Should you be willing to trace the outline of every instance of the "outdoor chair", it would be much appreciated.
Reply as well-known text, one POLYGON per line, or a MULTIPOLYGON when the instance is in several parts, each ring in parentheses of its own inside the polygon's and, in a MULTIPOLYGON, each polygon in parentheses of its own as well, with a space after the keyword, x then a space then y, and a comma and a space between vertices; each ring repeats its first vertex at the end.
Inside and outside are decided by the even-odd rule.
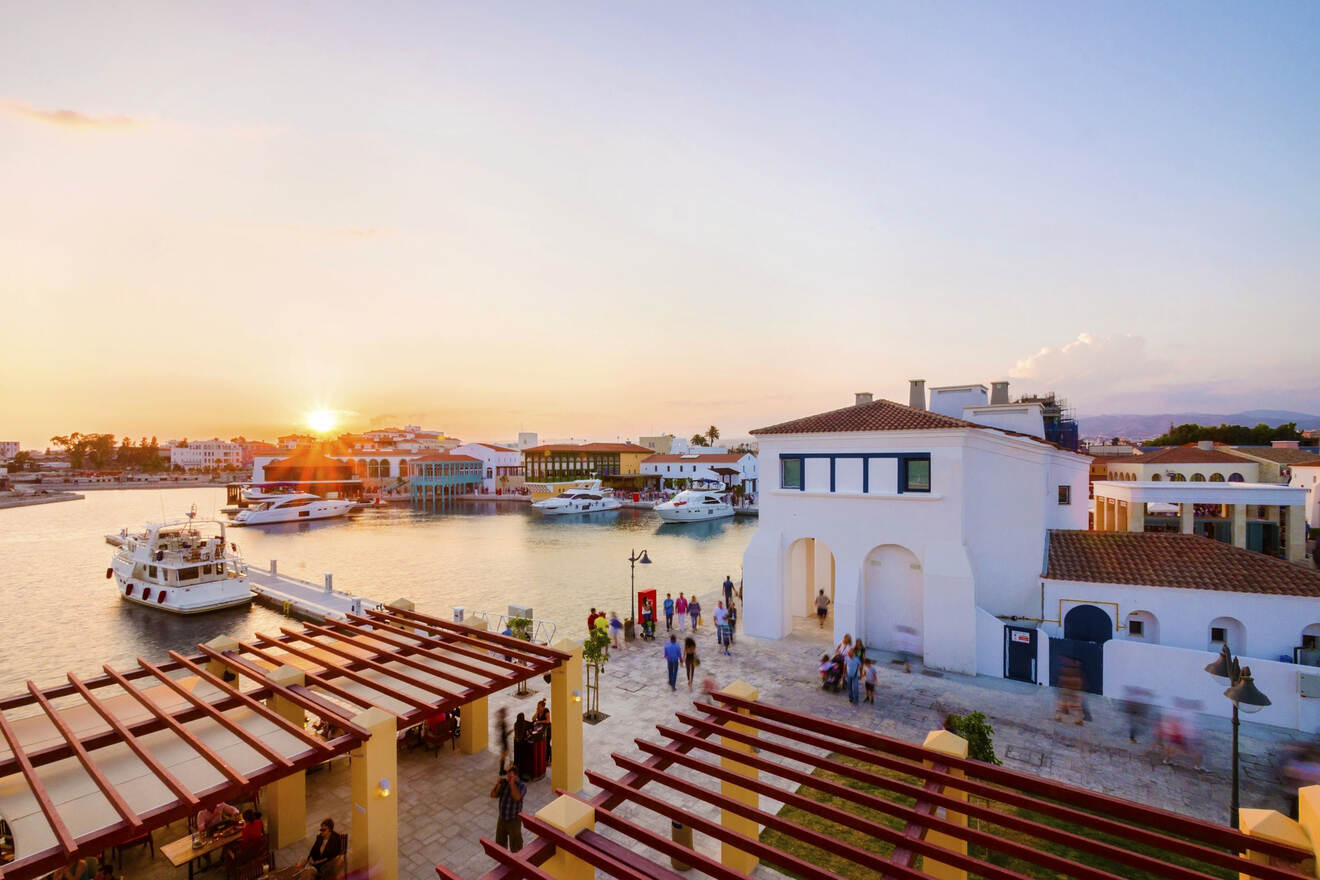
POLYGON ((154 838, 149 830, 140 835, 113 847, 113 855, 119 870, 122 871, 123 867, 123 854, 124 850, 129 848, 143 846, 147 847, 150 854, 154 859, 155 854, 154 847, 154 838))
POLYGON ((270 850, 269 835, 263 833, 259 838, 248 841, 240 841, 228 847, 225 852, 224 861, 226 872, 226 880, 255 880, 265 874, 269 868, 274 868, 274 860, 270 850))
POLYGON ((444 743, 448 741, 451 746, 451 750, 455 750, 459 735, 458 718, 451 713, 442 721, 428 722, 423 737, 423 743, 426 750, 434 750, 437 759, 444 743))

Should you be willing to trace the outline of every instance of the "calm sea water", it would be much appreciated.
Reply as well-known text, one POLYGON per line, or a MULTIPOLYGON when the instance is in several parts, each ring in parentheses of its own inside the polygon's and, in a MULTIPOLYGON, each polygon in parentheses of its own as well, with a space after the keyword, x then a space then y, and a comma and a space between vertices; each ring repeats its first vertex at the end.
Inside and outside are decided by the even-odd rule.
MULTIPOLYGON (((511 602, 532 606, 536 617, 558 622, 560 637, 581 635, 591 605, 625 614, 629 601, 629 553, 646 548, 654 564, 637 566, 637 588, 704 593, 716 589, 728 573, 738 580, 742 555, 757 524, 749 518, 666 526, 650 511, 625 510, 582 517, 540 517, 525 506, 472 503, 443 514, 420 513, 398 506, 334 521, 230 530, 248 562, 265 567, 271 559, 279 560, 280 571, 320 583, 325 572, 333 572, 335 587, 384 602, 407 596, 422 611, 449 619, 452 606, 503 613, 511 602)), ((85 500, 0 511, 0 695, 22 692, 30 678, 43 686, 63 682, 66 670, 89 676, 109 665, 164 659, 168 650, 186 651, 218 635, 278 634, 281 614, 261 606, 184 618, 123 603, 104 577, 112 550, 102 536, 151 521, 182 516, 193 503, 204 517, 225 506, 223 489, 181 489, 87 492, 85 500)))

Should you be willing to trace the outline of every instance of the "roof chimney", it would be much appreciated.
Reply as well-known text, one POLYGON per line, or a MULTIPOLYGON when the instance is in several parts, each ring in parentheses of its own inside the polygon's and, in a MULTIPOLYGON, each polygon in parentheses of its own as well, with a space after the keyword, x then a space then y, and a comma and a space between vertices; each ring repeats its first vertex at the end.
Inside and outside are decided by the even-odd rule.
POLYGON ((1205 450, 1213 450, 1215 443, 1213 440, 1199 440, 1196 445, 1198 449, 1205 450))
POLYGON ((910 383, 909 406, 913 408, 924 410, 926 407, 925 392, 925 380, 921 379, 912 379, 910 383))
POLYGON ((997 381, 991 383, 992 389, 990 400, 991 405, 1009 404, 1008 388, 1009 381, 997 381))
POLYGON ((1270 443, 1272 448, 1281 449, 1300 449, 1300 441, 1296 440, 1274 440, 1270 443))
POLYGON ((855 394, 855 406, 861 406, 869 404, 873 402, 873 395, 869 392, 859 392, 855 394))

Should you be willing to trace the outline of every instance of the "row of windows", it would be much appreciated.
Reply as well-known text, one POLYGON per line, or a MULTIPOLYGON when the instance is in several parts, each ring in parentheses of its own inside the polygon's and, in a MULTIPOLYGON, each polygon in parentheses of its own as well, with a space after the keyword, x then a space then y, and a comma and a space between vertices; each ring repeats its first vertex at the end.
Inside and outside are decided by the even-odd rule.
MULTIPOLYGON (((1235 472, 1226 477, 1219 473, 1212 473, 1207 480, 1206 475, 1194 472, 1190 478, 1190 482, 1244 482, 1243 474, 1235 472)), ((1120 481, 1134 481, 1138 478, 1135 473, 1127 472, 1109 475, 1109 479, 1120 481)), ((1181 482, 1188 481, 1188 477, 1182 473, 1171 472, 1168 479, 1174 482, 1181 482)), ((1159 473, 1153 473, 1150 477, 1150 481, 1162 481, 1165 477, 1159 473)))
POLYGON ((805 490, 805 463, 807 459, 820 458, 829 459, 829 491, 835 491, 835 468, 837 459, 862 459, 863 492, 869 492, 869 459, 896 458, 898 474, 896 491, 900 493, 929 493, 931 489, 931 464, 929 453, 912 453, 906 454, 888 453, 851 454, 821 454, 780 455, 781 489, 805 490))

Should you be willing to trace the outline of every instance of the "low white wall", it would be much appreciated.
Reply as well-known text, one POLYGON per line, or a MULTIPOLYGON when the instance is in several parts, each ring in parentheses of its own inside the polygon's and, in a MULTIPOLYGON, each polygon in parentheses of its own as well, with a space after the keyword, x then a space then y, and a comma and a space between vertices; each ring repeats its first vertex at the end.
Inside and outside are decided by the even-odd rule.
MULTIPOLYGON (((1171 707, 1175 697, 1202 701, 1202 712, 1223 717, 1231 716, 1232 703, 1222 694, 1226 686, 1208 674, 1203 668, 1217 656, 1211 652, 1112 639, 1104 644, 1104 695, 1123 699, 1125 686, 1142 687, 1154 692, 1159 706, 1171 707)), ((1320 676, 1320 668, 1242 657, 1242 664, 1250 667, 1257 688, 1270 698, 1271 705, 1254 714, 1242 714, 1251 721, 1314 732, 1320 722, 1320 699, 1300 697, 1300 676, 1320 676)))
POLYGON ((976 674, 1003 678, 1004 662, 1004 622, 978 606, 976 610, 976 674))

